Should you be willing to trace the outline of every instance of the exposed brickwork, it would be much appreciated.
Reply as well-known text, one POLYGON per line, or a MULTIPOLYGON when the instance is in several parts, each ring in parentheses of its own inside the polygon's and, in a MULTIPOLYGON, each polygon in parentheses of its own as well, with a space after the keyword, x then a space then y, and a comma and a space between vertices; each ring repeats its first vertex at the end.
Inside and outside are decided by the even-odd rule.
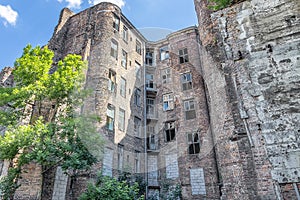
MULTIPOLYGON (((290 158, 299 157, 299 146, 294 144, 299 136, 298 127, 299 115, 298 110, 293 108, 299 104, 299 96, 296 92, 299 88, 298 66, 299 54, 299 2, 286 0, 265 2, 253 0, 243 2, 217 12, 208 11, 205 1, 195 0, 196 10, 198 15, 200 39, 203 45, 200 49, 202 64, 203 76, 208 89, 208 97, 210 101, 210 118, 217 151, 217 161, 223 184, 222 191, 224 199, 271 199, 280 198, 280 188, 278 183, 299 182, 299 173, 300 164, 298 160, 290 158)), ((295 193, 290 199, 296 199, 295 193)))

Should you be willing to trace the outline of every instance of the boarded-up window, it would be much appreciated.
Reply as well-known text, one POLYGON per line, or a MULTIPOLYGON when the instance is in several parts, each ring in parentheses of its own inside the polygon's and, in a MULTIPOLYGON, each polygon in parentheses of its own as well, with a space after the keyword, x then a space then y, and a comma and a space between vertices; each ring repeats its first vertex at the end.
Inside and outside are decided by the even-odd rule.
POLYGON ((123 158, 124 152, 123 154, 124 150, 123 145, 118 145, 118 170, 122 171, 123 167, 123 158))
POLYGON ((125 110, 124 110, 120 108, 119 111, 119 119, 118 124, 119 130, 124 131, 125 129, 125 110))
POLYGON ((126 96, 126 80, 122 77, 121 76, 120 83, 120 95, 125 98, 126 96))

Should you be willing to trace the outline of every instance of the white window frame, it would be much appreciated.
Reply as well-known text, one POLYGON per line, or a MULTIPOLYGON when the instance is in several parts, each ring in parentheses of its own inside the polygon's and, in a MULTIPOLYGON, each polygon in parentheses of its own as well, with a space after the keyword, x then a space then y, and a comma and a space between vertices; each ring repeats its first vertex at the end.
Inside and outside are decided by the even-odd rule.
POLYGON ((162 69, 161 72, 162 82, 163 84, 170 83, 171 81, 171 68, 164 68, 166 69, 162 69))
POLYGON ((164 94, 163 97, 163 111, 173 110, 174 108, 174 98, 173 93, 167 93, 169 94, 164 94))
POLYGON ((127 68, 127 63, 128 55, 126 51, 122 49, 122 53, 121 66, 125 68, 126 70, 127 68))
POLYGON ((128 28, 125 26, 123 26, 123 32, 122 37, 123 35, 123 40, 126 42, 128 42, 128 28))
POLYGON ((165 60, 170 58, 169 50, 168 46, 164 46, 160 48, 160 57, 161 61, 165 60))
POLYGON ((107 113, 106 126, 108 130, 113 131, 114 131, 114 127, 115 115, 115 108, 112 104, 108 104, 107 107, 107 113))

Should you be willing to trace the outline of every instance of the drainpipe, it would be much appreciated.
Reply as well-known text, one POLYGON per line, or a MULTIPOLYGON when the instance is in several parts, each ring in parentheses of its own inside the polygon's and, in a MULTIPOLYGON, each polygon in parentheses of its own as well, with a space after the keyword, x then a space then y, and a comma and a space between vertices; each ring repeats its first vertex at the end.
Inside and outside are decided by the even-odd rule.
POLYGON ((143 68, 144 74, 143 79, 144 101, 144 107, 143 105, 144 111, 143 110, 144 116, 143 115, 144 120, 144 144, 145 152, 144 150, 145 156, 145 173, 145 177, 147 182, 145 190, 145 199, 149 198, 148 197, 148 166, 147 149, 147 123, 146 106, 146 94, 145 79, 146 73, 145 56, 145 51, 144 51, 146 47, 146 42, 144 46, 145 47, 143 51, 143 68))

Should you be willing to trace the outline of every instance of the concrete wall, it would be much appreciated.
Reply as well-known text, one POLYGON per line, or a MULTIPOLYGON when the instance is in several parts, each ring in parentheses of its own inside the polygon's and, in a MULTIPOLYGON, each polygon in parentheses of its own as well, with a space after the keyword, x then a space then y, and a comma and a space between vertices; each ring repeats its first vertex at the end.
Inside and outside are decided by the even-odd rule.
POLYGON ((218 166, 222 185, 222 199, 281 199, 285 189, 290 188, 293 195, 290 199, 296 199, 296 192, 291 186, 285 188, 285 184, 298 183, 300 166, 298 141, 299 135, 299 63, 299 31, 299 11, 300 5, 299 1, 286 0, 262 1, 245 1, 216 12, 212 12, 208 9, 205 1, 195 0, 196 11, 198 15, 200 39, 202 43, 200 47, 203 75, 207 89, 207 94, 210 104, 210 113, 211 127, 215 140, 218 166))

